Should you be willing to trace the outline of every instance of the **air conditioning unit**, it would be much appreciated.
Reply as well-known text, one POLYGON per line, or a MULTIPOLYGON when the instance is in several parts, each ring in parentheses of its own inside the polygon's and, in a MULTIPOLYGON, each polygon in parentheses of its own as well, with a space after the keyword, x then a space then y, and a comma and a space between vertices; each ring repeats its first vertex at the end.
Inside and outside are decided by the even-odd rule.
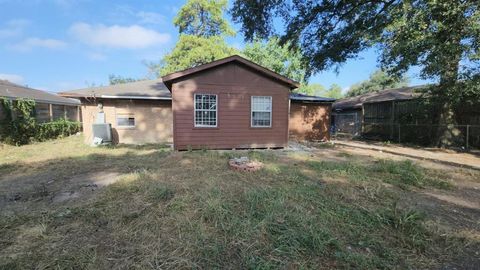
POLYGON ((111 143, 112 141, 112 133, 111 124, 109 123, 99 123, 97 124, 92 124, 93 136, 94 138, 93 143, 96 144, 111 143))

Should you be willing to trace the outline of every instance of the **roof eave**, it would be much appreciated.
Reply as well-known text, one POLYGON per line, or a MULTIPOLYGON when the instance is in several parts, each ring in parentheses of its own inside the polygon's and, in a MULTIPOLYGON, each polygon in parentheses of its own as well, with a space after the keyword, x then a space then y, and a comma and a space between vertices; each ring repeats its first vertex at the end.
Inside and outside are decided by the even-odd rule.
POLYGON ((64 102, 60 101, 56 101, 40 99, 30 98, 18 97, 4 96, 4 98, 12 100, 26 99, 33 100, 36 102, 40 103, 44 103, 56 105, 63 105, 74 106, 78 106, 82 104, 73 101, 71 102, 66 101, 64 102))
POLYGON ((151 96, 133 96, 113 95, 104 95, 92 96, 94 95, 89 96, 76 94, 68 93, 60 93, 58 94, 64 97, 81 98, 92 98, 113 99, 133 99, 154 100, 169 100, 173 99, 171 97, 151 96))

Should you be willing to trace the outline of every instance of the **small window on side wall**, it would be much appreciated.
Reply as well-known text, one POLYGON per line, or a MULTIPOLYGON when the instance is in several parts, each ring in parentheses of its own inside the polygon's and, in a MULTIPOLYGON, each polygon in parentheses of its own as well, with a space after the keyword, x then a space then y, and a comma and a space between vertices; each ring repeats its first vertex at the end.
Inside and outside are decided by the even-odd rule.
POLYGON ((251 96, 251 127, 271 127, 272 113, 272 96, 251 96))
POLYGON ((117 123, 117 127, 132 128, 136 127, 135 126, 135 119, 134 114, 130 113, 118 113, 116 119, 117 123))
POLYGON ((194 127, 217 127, 217 95, 205 94, 194 94, 194 127))

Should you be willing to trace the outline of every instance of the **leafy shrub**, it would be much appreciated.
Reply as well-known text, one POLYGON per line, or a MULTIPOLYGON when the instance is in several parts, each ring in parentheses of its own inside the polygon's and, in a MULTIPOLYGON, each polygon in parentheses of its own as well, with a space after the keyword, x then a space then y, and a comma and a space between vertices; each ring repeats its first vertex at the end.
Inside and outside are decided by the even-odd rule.
POLYGON ((80 131, 81 126, 79 122, 70 121, 61 119, 55 121, 44 123, 38 125, 36 134, 35 139, 37 141, 43 141, 56 138, 65 137, 76 133, 80 131))
POLYGON ((1 99, 1 105, 3 106, 5 114, 5 119, 0 124, 0 140, 9 144, 20 145, 29 143, 35 134, 36 128, 36 122, 32 115, 33 110, 35 106, 35 102, 32 100, 18 100, 14 102, 6 99, 1 99), (13 114, 16 117, 12 117, 13 114))
POLYGON ((1 99, 0 102, 3 107, 5 114, 5 119, 0 122, 0 141, 8 144, 17 145, 21 145, 30 143, 33 141, 43 141, 71 135, 80 131, 81 127, 79 122, 70 121, 62 119, 46 123, 37 123, 35 118, 33 116, 35 105, 35 100, 20 99, 13 102, 6 99, 1 99))

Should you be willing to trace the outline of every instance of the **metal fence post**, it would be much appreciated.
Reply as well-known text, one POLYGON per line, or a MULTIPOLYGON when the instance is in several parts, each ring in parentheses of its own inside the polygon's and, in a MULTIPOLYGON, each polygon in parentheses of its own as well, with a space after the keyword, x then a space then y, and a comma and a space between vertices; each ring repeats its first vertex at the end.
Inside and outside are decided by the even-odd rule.
POLYGON ((398 124, 398 143, 401 143, 401 126, 402 125, 398 124))
POLYGON ((469 147, 469 129, 470 125, 467 125, 466 130, 466 148, 468 151, 469 147))

